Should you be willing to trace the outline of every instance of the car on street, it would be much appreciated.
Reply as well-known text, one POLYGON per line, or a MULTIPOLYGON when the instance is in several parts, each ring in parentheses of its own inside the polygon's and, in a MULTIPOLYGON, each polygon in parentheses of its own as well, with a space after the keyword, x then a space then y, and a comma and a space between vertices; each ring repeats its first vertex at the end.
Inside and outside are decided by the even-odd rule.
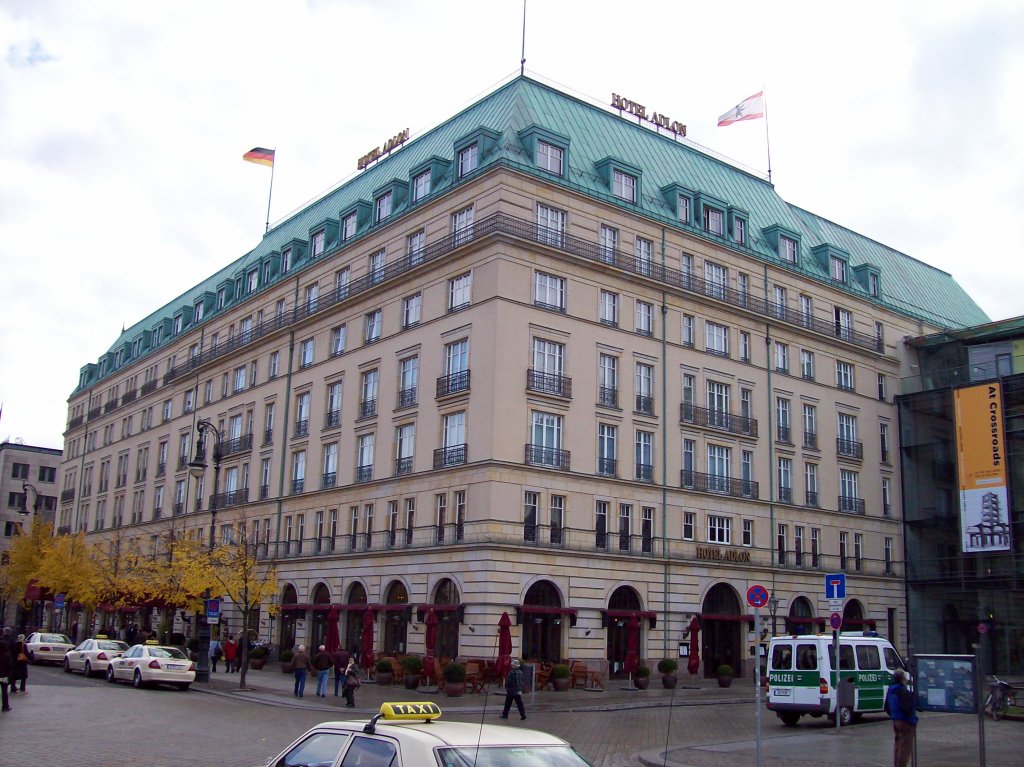
POLYGON ((59 664, 63 661, 65 654, 76 646, 65 634, 45 632, 33 632, 26 640, 26 653, 30 662, 36 664, 47 662, 59 664))
POLYGON ((111 660, 107 666, 106 677, 108 682, 113 683, 119 680, 130 681, 136 689, 145 686, 166 684, 174 686, 181 690, 187 690, 195 678, 195 664, 177 647, 146 643, 132 646, 125 654, 111 660))
POLYGON ((309 730, 267 763, 266 767, 351 767, 367 765, 386 767, 401 765, 441 765, 445 767, 494 767, 501 765, 540 767, 588 767, 589 763, 567 742, 553 735, 524 728, 464 722, 439 722, 442 712, 437 704, 427 701, 404 703, 383 703, 378 713, 368 720, 323 722, 309 730))
POLYGON ((105 637, 97 637, 86 640, 65 654, 63 664, 65 672, 81 671, 88 677, 95 673, 104 674, 111 660, 122 655, 130 648, 125 642, 109 639, 105 637))

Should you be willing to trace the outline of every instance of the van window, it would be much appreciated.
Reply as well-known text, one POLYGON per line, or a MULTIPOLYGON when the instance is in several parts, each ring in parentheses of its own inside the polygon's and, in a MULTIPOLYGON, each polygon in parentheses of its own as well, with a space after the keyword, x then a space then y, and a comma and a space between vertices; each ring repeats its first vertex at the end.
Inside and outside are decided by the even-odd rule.
POLYGON ((773 650, 772 657, 772 668, 776 670, 792 670, 792 646, 788 644, 776 644, 773 650))
MULTIPOLYGON (((852 645, 848 643, 840 644, 840 670, 852 670, 855 668, 854 663, 854 654, 852 645)), ((835 649, 833 644, 829 644, 828 649, 830 665, 834 669, 835 667, 835 649)))
POLYGON ((856 650, 858 668, 862 670, 876 670, 881 668, 880 656, 876 645, 857 645, 856 650))
POLYGON ((903 664, 900 658, 894 649, 890 647, 884 647, 883 650, 885 665, 886 668, 892 671, 898 668, 904 668, 903 664))
POLYGON ((815 644, 799 644, 797 647, 797 670, 813 670, 817 669, 817 657, 815 644))

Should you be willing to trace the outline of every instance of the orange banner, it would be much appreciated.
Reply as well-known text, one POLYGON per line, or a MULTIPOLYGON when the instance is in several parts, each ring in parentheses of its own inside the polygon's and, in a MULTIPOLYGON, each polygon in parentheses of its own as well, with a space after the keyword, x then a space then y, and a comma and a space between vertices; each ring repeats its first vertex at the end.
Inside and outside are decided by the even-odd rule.
POLYGON ((1010 550, 1009 514, 1006 481, 1002 394, 1000 384, 995 382, 954 390, 956 428, 957 460, 959 475, 962 549, 965 553, 1010 550))

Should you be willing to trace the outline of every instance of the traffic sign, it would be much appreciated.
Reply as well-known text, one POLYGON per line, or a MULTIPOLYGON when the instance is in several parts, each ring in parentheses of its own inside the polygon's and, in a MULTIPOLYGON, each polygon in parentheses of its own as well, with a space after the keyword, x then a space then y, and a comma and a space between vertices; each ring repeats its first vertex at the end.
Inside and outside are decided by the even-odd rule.
POLYGON ((845 573, 833 573, 825 576, 825 595, 827 599, 845 599, 846 583, 846 578, 845 573))
POLYGON ((62 610, 65 606, 65 594, 61 593, 54 594, 54 610, 62 610))
POLYGON ((215 623, 220 621, 220 604, 219 599, 208 599, 206 602, 206 615, 208 623, 215 623))
POLYGON ((837 612, 832 612, 829 620, 830 626, 834 631, 838 631, 842 624, 843 619, 841 613, 837 612))
POLYGON ((767 590, 763 585, 756 584, 748 588, 747 595, 747 602, 751 607, 758 608, 765 606, 769 598, 769 594, 767 590))
POLYGON ((829 608, 829 612, 842 612, 844 600, 842 599, 829 599, 828 602, 829 608))
POLYGON ((977 630, 979 634, 986 634, 988 630, 987 623, 982 622, 977 625, 977 630))

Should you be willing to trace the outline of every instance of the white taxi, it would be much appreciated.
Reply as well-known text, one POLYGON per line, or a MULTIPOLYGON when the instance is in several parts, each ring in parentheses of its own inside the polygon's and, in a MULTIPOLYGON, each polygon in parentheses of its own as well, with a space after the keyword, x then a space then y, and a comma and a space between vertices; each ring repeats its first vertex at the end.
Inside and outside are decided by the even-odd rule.
POLYGON ((439 722, 442 711, 434 702, 387 703, 369 720, 324 722, 311 729, 267 763, 266 767, 395 767, 401 765, 440 765, 444 767, 496 767, 500 765, 539 767, 588 767, 589 763, 567 742, 553 735, 523 728, 463 722, 439 722))
POLYGON ((130 648, 125 642, 109 639, 103 636, 99 636, 86 640, 76 647, 65 654, 63 664, 65 672, 82 671, 87 677, 95 673, 105 673, 111 660, 122 655, 130 648))
POLYGON ((65 634, 46 632, 33 632, 26 640, 26 653, 30 663, 39 664, 44 662, 61 663, 66 653, 74 648, 74 644, 65 634))
POLYGON ((132 646, 125 654, 110 661, 107 667, 106 678, 108 682, 113 683, 119 680, 131 681, 134 687, 139 688, 149 685, 167 684, 175 686, 181 690, 188 690, 195 677, 195 664, 177 647, 146 643, 132 646))

